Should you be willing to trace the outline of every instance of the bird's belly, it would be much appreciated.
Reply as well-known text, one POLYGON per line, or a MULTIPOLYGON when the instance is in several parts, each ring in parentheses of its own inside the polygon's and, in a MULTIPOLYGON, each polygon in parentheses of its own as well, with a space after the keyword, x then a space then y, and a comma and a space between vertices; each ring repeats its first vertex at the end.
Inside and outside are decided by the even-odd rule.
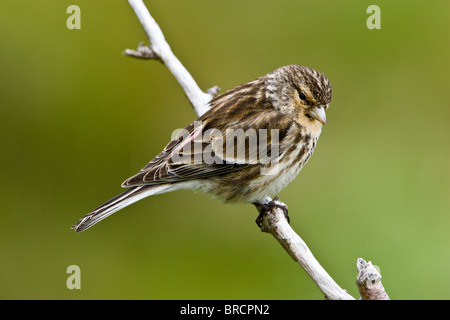
POLYGON ((278 168, 274 167, 272 174, 261 175, 255 183, 258 187, 254 187, 252 191, 245 197, 245 201, 250 202, 254 202, 265 198, 266 197, 271 197, 277 194, 287 186, 299 173, 311 156, 314 150, 312 145, 304 149, 298 148, 296 152, 292 152, 290 156, 282 160, 277 164, 278 168))
POLYGON ((260 185, 265 187, 258 188, 259 190, 252 193, 247 202, 254 202, 265 198, 266 197, 270 197, 277 194, 287 186, 298 174, 301 170, 304 164, 298 163, 294 163, 292 164, 280 165, 278 174, 274 176, 261 176, 260 181, 260 185))

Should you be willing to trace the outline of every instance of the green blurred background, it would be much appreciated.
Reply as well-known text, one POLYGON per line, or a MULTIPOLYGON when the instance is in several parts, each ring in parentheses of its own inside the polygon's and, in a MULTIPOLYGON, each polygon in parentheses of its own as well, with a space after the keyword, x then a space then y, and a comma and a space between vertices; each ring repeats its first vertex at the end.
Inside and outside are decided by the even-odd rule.
MULTIPOLYGON (((307 274, 291 259, 271 235, 262 233, 254 223, 257 213, 252 205, 225 205, 202 194, 187 191, 164 194, 141 201, 79 235, 68 228, 85 213, 122 191, 119 184, 146 164, 168 142, 173 129, 184 127, 196 117, 177 82, 161 63, 123 57, 122 52, 148 39, 127 1, 31 1, 3 0, 0 5, 0 118, 1 150, 0 299, 320 299, 324 298, 307 274), (66 8, 73 3, 81 7, 81 30, 68 30, 66 8), (73 264, 81 267, 81 290, 68 290, 66 268, 73 264)), ((175 53, 204 90, 217 84, 223 91, 260 76, 280 66, 295 63, 317 68, 329 77, 333 86, 333 98, 326 125, 315 154, 297 179, 278 196, 289 205, 292 227, 299 233, 331 276, 354 296, 359 296, 355 285, 357 257, 362 257, 380 266, 386 290, 392 299, 450 299, 450 147, 450 80, 450 1, 269 1, 257 0, 207 1, 156 0, 146 2, 175 53), (373 3, 381 7, 381 30, 368 30, 366 8, 373 3)))

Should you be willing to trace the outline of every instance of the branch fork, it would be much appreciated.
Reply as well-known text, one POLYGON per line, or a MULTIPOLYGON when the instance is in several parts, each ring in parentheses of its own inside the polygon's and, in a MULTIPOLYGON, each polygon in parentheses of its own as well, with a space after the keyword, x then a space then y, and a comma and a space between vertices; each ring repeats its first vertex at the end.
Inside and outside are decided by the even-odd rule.
POLYGON ((143 42, 140 42, 138 46, 137 50, 130 49, 126 49, 123 54, 126 55, 136 58, 143 59, 153 59, 162 61, 160 57, 150 46, 146 46, 143 42))

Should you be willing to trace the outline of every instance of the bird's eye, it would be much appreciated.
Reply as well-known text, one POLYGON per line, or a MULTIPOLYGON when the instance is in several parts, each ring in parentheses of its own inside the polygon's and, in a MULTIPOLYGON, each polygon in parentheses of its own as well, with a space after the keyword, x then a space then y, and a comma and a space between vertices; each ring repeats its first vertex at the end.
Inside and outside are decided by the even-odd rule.
POLYGON ((306 100, 306 97, 304 93, 303 93, 299 90, 298 89, 299 98, 302 100, 306 100))

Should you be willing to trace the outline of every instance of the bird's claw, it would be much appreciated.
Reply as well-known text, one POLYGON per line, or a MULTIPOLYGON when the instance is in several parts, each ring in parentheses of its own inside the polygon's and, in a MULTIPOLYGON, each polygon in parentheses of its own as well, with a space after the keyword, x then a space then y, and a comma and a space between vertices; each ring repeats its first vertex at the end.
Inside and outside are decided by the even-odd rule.
POLYGON ((268 203, 264 204, 260 203, 254 203, 255 206, 258 210, 260 214, 259 215, 255 221, 257 225, 261 228, 262 226, 262 222, 265 216, 270 213, 273 209, 278 208, 282 210, 287 221, 290 223, 290 219, 288 215, 288 208, 286 204, 278 200, 278 196, 275 197, 275 198, 268 203))

